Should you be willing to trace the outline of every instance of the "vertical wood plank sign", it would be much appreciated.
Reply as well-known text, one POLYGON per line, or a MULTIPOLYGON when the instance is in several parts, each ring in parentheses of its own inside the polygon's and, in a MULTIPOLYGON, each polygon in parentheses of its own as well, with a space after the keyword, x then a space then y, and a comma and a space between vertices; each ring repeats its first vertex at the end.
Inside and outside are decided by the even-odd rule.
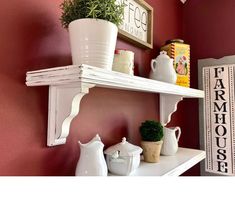
POLYGON ((203 67, 203 85, 205 92, 204 114, 205 142, 205 147, 207 156, 206 161, 206 171, 222 175, 235 175, 235 117, 235 113, 234 86, 234 81, 235 65, 220 65, 222 66, 203 67))

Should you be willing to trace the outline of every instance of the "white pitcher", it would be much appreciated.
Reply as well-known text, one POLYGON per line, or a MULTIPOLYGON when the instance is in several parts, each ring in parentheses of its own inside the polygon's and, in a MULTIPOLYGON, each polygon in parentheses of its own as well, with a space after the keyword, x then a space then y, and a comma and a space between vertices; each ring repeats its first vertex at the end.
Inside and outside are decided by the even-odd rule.
POLYGON ((96 135, 91 141, 86 144, 82 144, 79 140, 80 149, 81 151, 79 160, 77 164, 75 175, 78 176, 107 176, 108 173, 106 164, 103 152, 104 145, 101 141, 99 135, 96 135))
POLYGON ((174 60, 167 55, 167 52, 163 51, 161 51, 159 57, 158 55, 156 59, 152 59, 151 63, 151 67, 150 78, 153 79, 160 81, 166 82, 170 83, 175 84, 177 80, 177 76, 176 72, 174 68, 173 62, 174 60))
POLYGON ((163 143, 161 151, 161 155, 170 156, 174 155, 177 152, 178 148, 178 142, 180 138, 181 134, 181 130, 180 127, 172 127, 168 128, 164 127, 164 132, 163 143), (178 130, 178 134, 176 137, 176 133, 178 130))

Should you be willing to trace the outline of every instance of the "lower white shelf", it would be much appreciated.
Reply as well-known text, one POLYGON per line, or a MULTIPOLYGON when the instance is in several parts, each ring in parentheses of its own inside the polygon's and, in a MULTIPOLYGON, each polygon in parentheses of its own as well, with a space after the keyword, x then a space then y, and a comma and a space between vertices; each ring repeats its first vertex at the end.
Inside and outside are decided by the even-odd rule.
MULTIPOLYGON (((180 175, 198 163, 204 159, 205 159, 206 155, 205 151, 192 149, 184 148, 179 148, 177 153, 173 156, 161 156, 160 161, 159 163, 148 163, 141 161, 139 168, 130 175, 131 176, 178 176, 180 175)), ((113 174, 109 174, 110 177, 113 174)))

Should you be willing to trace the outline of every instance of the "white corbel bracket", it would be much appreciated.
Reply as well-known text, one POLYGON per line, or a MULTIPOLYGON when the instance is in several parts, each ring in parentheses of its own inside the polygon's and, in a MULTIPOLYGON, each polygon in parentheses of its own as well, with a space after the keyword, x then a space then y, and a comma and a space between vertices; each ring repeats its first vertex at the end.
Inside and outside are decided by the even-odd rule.
POLYGON ((171 121, 171 117, 173 113, 177 110, 177 106, 180 101, 183 100, 183 97, 178 95, 174 95, 160 94, 160 122, 161 122, 163 126, 165 126, 171 121))
POLYGON ((66 139, 69 134, 70 126, 72 120, 77 116, 79 112, 81 99, 87 94, 89 93, 89 89, 96 85, 87 84, 80 82, 76 82, 75 84, 63 85, 49 85, 49 94, 48 127, 47 146, 54 146, 64 144, 66 143, 66 139))

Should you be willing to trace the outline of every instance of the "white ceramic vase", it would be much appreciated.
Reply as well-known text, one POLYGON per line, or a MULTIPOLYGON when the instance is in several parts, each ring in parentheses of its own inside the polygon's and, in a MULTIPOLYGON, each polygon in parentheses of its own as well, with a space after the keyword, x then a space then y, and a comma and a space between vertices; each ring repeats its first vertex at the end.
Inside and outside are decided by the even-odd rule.
POLYGON ((178 142, 180 138, 181 134, 181 130, 180 127, 173 127, 169 128, 165 127, 163 128, 164 132, 163 143, 161 150, 161 155, 170 156, 175 155, 178 150, 178 142), (176 133, 178 130, 178 134, 176 137, 176 133))
POLYGON ((87 18, 85 19, 80 19, 72 21, 69 25, 70 45, 71 46, 72 60, 74 65, 78 65, 85 64, 105 69, 112 70, 112 67, 115 49, 118 29, 116 25, 110 22, 99 19, 95 19, 87 18))
POLYGON ((77 164, 75 175, 78 176, 107 176, 108 171, 103 152, 104 145, 101 141, 99 135, 96 135, 91 141, 85 144, 83 144, 80 142, 78 142, 80 146, 80 156, 79 160, 77 164))

